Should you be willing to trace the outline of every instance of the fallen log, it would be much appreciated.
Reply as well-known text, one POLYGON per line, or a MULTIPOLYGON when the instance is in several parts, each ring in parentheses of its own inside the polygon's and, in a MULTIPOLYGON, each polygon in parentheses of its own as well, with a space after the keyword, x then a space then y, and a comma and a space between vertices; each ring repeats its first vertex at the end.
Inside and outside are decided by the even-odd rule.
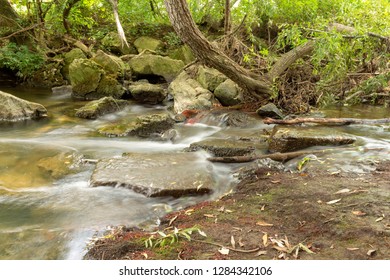
MULTIPOLYGON (((222 157, 210 157, 206 159, 211 162, 230 163, 243 163, 253 161, 259 159, 263 159, 268 158, 275 161, 284 162, 300 156, 309 155, 309 154, 318 155, 324 154, 330 152, 341 151, 339 150, 346 151, 352 151, 358 149, 355 147, 349 147, 345 148, 342 147, 338 148, 333 148, 318 150, 308 150, 292 152, 282 153, 263 154, 259 155, 260 154, 255 154, 244 156, 222 157)), ((365 149, 364 148, 364 152, 375 150, 383 150, 383 148, 369 148, 365 149)))
POLYGON ((341 125, 362 124, 383 124, 390 123, 390 118, 380 119, 367 119, 345 118, 300 118, 280 120, 280 119, 265 118, 263 121, 266 124, 284 124, 289 125, 293 124, 312 123, 330 125, 341 125))

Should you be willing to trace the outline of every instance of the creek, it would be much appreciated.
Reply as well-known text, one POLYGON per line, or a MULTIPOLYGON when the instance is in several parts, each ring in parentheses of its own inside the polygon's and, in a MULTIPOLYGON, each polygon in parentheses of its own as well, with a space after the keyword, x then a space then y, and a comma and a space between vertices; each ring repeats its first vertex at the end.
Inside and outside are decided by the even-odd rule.
MULTIPOLYGON (((173 153, 181 151, 192 143, 209 138, 226 138, 233 136, 253 134, 270 127, 261 123, 249 128, 238 128, 220 127, 217 122, 209 119, 206 123, 188 125, 176 123, 175 128, 181 137, 175 142, 152 141, 133 137, 110 138, 96 135, 95 128, 122 117, 126 114, 135 115, 146 112, 158 112, 167 110, 166 106, 147 107, 134 104, 119 113, 107 115, 96 120, 86 120, 73 117, 75 110, 86 103, 72 100, 68 95, 53 96, 48 90, 33 89, 7 88, 2 90, 27 100, 40 103, 48 109, 49 117, 43 120, 6 124, 0 124, 0 259, 83 259, 89 239, 104 232, 107 226, 115 226, 119 225, 148 227, 157 224, 161 216, 170 211, 177 210, 201 201, 215 199, 234 188, 235 180, 231 171, 240 165, 213 164, 216 181, 215 192, 209 195, 174 198, 168 197, 150 198, 122 188, 103 187, 89 188, 89 181, 94 168, 94 164, 85 164, 79 172, 57 179, 50 178, 36 165, 40 159, 50 157, 62 152, 76 151, 88 158, 97 159, 119 156, 125 153, 155 153, 168 152, 173 153)), ((355 135, 358 139, 357 145, 366 148, 380 148, 380 151, 361 152, 355 151, 338 152, 332 156, 333 168, 358 174, 370 171, 373 161, 389 158, 390 140, 390 125, 367 126, 363 125, 328 128, 355 135)), ((353 108, 335 107, 323 111, 327 117, 384 118, 389 116, 389 109, 370 106, 358 106, 353 108)), ((197 164, 209 164, 204 155, 197 164)), ((144 176, 159 176, 149 173, 144 176)), ((192 174, 189 167, 188 174, 192 174)))

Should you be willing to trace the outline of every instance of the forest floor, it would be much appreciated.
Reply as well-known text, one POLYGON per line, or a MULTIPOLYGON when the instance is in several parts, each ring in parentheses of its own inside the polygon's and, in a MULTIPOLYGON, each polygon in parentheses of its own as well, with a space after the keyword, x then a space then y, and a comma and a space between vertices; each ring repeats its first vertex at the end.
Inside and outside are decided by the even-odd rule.
POLYGON ((86 255, 85 259, 153 259, 157 260, 176 259, 194 259, 209 260, 232 259, 246 260, 263 259, 326 259, 331 260, 364 259, 390 259, 390 202, 389 198, 390 186, 390 162, 379 163, 374 172, 360 175, 352 174, 331 174, 322 170, 309 170, 303 173, 294 173, 263 169, 242 180, 233 192, 228 194, 216 201, 203 202, 180 211, 170 213, 163 219, 158 229, 168 235, 164 238, 157 234, 153 235, 140 229, 117 228, 104 237, 97 240, 86 255), (152 236, 153 243, 164 240, 170 241, 175 228, 179 229, 179 236, 181 231, 195 226, 208 236, 203 236, 196 231, 192 233, 190 241, 180 235, 179 242, 150 248, 145 248, 145 241, 152 236))

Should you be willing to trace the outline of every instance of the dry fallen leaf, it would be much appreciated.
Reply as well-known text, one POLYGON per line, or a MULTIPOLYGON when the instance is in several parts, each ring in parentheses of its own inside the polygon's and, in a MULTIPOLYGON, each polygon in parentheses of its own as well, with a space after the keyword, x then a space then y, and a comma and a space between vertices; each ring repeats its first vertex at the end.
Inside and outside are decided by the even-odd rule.
POLYGON ((229 249, 222 247, 224 248, 222 248, 217 251, 223 255, 228 255, 230 251, 229 249))
POLYGON ((176 216, 172 218, 169 222, 169 226, 171 226, 173 223, 178 217, 177 214, 176 216))
POLYGON ((239 237, 238 243, 240 247, 244 247, 245 245, 242 241, 242 237, 239 237))
POLYGON ((341 201, 341 199, 338 199, 334 200, 326 202, 326 204, 330 205, 333 204, 337 203, 337 202, 341 201))
POLYGON ((367 253, 368 256, 374 256, 376 254, 376 250, 372 249, 373 250, 369 250, 367 253))
POLYGON ((196 210, 192 209, 189 209, 185 211, 185 215, 189 216, 193 214, 192 213, 196 210))
POLYGON ((215 218, 215 215, 211 214, 204 214, 205 217, 210 218, 215 218))
POLYGON ((268 227, 272 227, 274 225, 263 221, 258 221, 256 224, 256 225, 268 227))
POLYGON ((231 242, 232 248, 236 248, 236 243, 234 237, 235 236, 231 236, 231 242))
POLYGON ((256 256, 260 256, 268 254, 267 253, 267 251, 260 251, 256 253, 256 256))
POLYGON ((346 188, 341 190, 340 190, 334 193, 335 194, 340 194, 347 193, 351 192, 351 190, 346 188))
POLYGON ((375 222, 379 222, 383 220, 385 218, 381 217, 377 219, 376 218, 375 222))
POLYGON ((266 206, 267 205, 263 205, 261 208, 261 211, 264 211, 266 206))
POLYGON ((262 238, 263 243, 264 247, 267 247, 268 245, 268 235, 269 234, 265 233, 262 238))
POLYGON ((347 248, 347 250, 352 251, 360 250, 358 249, 360 248, 353 247, 351 248, 347 248))
POLYGON ((356 211, 352 211, 352 215, 353 214, 357 216, 363 216, 368 215, 366 213, 358 210, 356 211))

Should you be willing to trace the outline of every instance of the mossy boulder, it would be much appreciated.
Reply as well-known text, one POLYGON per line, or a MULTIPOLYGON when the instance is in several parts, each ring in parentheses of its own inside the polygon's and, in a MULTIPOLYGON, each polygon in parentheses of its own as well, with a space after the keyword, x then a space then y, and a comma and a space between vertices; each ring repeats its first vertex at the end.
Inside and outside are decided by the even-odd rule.
POLYGON ((146 104, 156 104, 160 103, 165 100, 168 94, 167 90, 165 89, 160 85, 156 84, 152 84, 144 82, 138 82, 129 86, 129 90, 133 98, 138 102, 146 104))
POLYGON ((115 98, 119 98, 123 95, 125 90, 122 86, 117 80, 115 75, 107 75, 100 65, 95 62, 91 60, 85 59, 75 59, 70 66, 70 78, 73 91, 71 96, 77 99, 90 100, 99 99, 103 97, 110 96, 115 98))
POLYGON ((132 45, 126 46, 128 45, 123 45, 117 32, 109 32, 101 41, 102 45, 106 50, 118 55, 136 54, 137 50, 132 45))
POLYGON ((195 61, 196 58, 191 50, 188 45, 184 45, 176 49, 169 51, 168 56, 173 59, 180 60, 181 60, 186 64, 188 64, 194 61, 195 61))
POLYGON ((125 63, 118 57, 111 55, 107 54, 100 50, 99 49, 93 58, 92 57, 92 61, 93 61, 100 65, 107 74, 113 75, 118 77, 122 77, 125 75, 126 67, 125 63))
POLYGON ((243 101, 243 97, 242 90, 236 83, 229 79, 226 80, 218 85, 214 91, 215 96, 220 102, 223 106, 233 106, 239 104, 243 101))
POLYGON ((184 66, 184 62, 180 60, 175 60, 168 57, 164 57, 159 55, 146 54, 136 56, 130 60, 129 64, 131 68, 134 75, 137 76, 145 76, 149 75, 160 76, 164 78, 168 82, 172 81, 179 73, 184 66))
POLYGON ((168 87, 168 92, 173 96, 174 100, 174 109, 175 113, 179 114, 186 110, 208 110, 212 108, 215 101, 213 93, 206 89, 202 87, 200 83, 190 77, 186 72, 182 72, 168 87))
POLYGON ((66 79, 69 81, 70 81, 69 72, 69 67, 74 60, 77 59, 87 59, 87 57, 81 49, 77 48, 76 48, 64 54, 64 64, 62 68, 61 72, 65 79, 66 79))
POLYGON ((97 100, 89 102, 89 103, 77 110, 75 115, 80 118, 93 119, 99 118, 98 117, 106 114, 113 113, 122 109, 128 104, 128 102, 124 100, 118 100, 111 97, 104 97, 104 98, 97 100))
POLYGON ((109 137, 130 136, 136 136, 144 138, 157 138, 161 136, 164 132, 172 128, 175 122, 168 113, 159 113, 155 114, 151 114, 140 116, 134 119, 130 120, 127 119, 119 121, 119 122, 106 125, 98 129, 99 133, 100 133, 109 137))
POLYGON ((78 98, 85 99, 85 95, 95 91, 98 87, 101 79, 104 74, 104 72, 101 68, 96 62, 86 59, 76 59, 69 65, 69 76, 73 91, 73 97, 78 98))
POLYGON ((156 52, 160 51, 163 47, 164 46, 163 42, 157 39, 152 38, 147 36, 143 36, 138 38, 134 41, 134 45, 137 49, 138 53, 140 53, 145 50, 149 50, 155 52, 156 52))
POLYGON ((37 103, 30 102, 19 98, 7 93, 0 91, 0 122, 14 122, 26 120, 31 119, 37 119, 47 117, 47 112, 46 108, 42 105, 37 103))
POLYGON ((205 88, 211 91, 212 92, 214 92, 217 87, 228 78, 226 76, 215 69, 203 66, 200 66, 198 70, 197 77, 197 81, 205 88))

